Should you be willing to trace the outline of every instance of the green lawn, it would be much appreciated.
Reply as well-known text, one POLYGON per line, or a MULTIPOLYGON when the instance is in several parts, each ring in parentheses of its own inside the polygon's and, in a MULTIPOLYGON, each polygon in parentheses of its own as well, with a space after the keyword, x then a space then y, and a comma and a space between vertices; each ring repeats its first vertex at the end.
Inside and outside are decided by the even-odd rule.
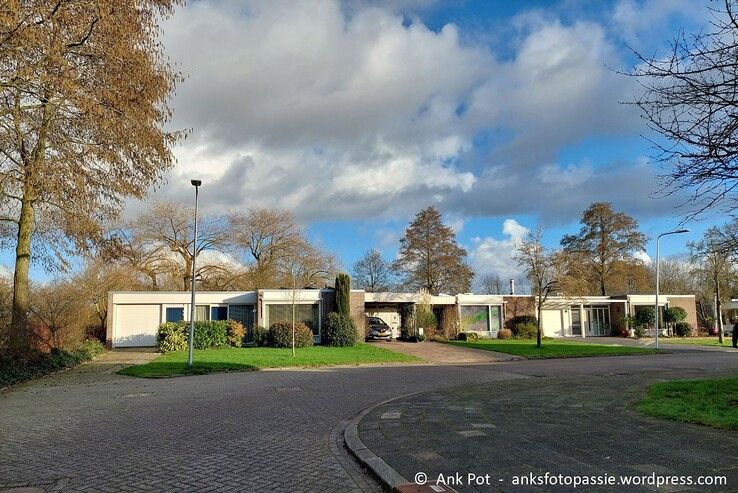
POLYGON ((738 429, 738 378, 661 382, 650 387, 644 400, 639 404, 639 408, 642 413, 656 417, 722 428, 738 429))
POLYGON ((292 356, 290 349, 260 347, 256 348, 228 348, 201 350, 195 350, 193 357, 193 369, 186 369, 187 351, 167 353, 148 363, 124 368, 117 373, 125 375, 149 378, 157 378, 188 374, 199 374, 229 371, 244 371, 268 368, 293 367, 310 367, 375 363, 415 362, 422 361, 418 358, 380 348, 370 344, 361 344, 351 347, 333 347, 315 346, 296 349, 296 357, 292 356))
MULTIPOLYGON (((664 337, 659 339, 662 344, 685 344, 711 346, 720 346, 719 341, 717 336, 711 336, 709 337, 684 337, 686 338, 672 337, 668 338, 664 337)), ((732 341, 730 336, 724 336, 724 341, 721 347, 732 347, 732 341)))
POLYGON ((535 340, 497 339, 481 339, 477 341, 450 341, 450 343, 461 346, 505 353, 532 358, 557 358, 603 356, 645 354, 653 354, 661 351, 653 349, 625 346, 592 343, 575 340, 559 339, 551 339, 547 338, 542 341, 542 348, 537 348, 535 340))

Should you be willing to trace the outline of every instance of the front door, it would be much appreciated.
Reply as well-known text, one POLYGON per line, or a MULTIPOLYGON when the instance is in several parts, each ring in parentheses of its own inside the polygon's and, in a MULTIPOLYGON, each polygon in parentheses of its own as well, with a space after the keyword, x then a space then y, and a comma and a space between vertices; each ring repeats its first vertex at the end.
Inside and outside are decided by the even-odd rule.
POLYGON ((582 336, 582 327, 581 312, 579 307, 571 307, 571 323, 572 335, 577 336, 582 336))

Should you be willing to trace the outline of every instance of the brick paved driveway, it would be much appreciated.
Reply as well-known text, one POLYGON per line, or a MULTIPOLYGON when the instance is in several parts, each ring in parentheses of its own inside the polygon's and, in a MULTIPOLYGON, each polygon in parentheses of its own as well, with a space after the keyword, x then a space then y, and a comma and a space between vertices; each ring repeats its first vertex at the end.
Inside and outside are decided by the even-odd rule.
POLYGON ((665 366, 696 367, 722 365, 734 368, 734 362, 719 358, 732 355, 711 353, 710 362, 704 362, 703 353, 689 354, 533 362, 525 361, 480 365, 460 365, 247 372, 148 381, 106 373, 96 377, 89 367, 83 379, 73 371, 0 394, 0 487, 36 486, 47 490, 92 491, 376 491, 377 486, 339 447, 338 431, 344 421, 378 402, 408 393, 488 382, 491 389, 509 379, 516 380, 540 373, 550 375, 616 371, 625 365, 645 371, 665 366))

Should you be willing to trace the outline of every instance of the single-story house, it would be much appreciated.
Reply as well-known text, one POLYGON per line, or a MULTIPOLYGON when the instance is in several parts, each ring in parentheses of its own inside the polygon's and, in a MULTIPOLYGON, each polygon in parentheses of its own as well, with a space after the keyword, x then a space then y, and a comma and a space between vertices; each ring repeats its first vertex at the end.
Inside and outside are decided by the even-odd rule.
MULTIPOLYGON (((351 315, 357 323, 360 336, 364 335, 365 316, 377 316, 389 324, 397 338, 403 326, 415 331, 414 309, 419 303, 428 304, 436 315, 439 327, 444 333, 475 332, 484 337, 493 337, 516 316, 536 314, 534 297, 527 295, 487 295, 465 294, 432 296, 420 293, 375 293, 352 289, 350 295, 351 315)), ((195 320, 238 320, 248 328, 256 325, 267 327, 277 320, 290 320, 294 304, 297 319, 305 322, 313 331, 315 339, 319 343, 322 322, 335 306, 335 290, 331 288, 318 289, 267 289, 252 291, 196 292, 195 320)), ((190 292, 110 292, 108 299, 108 320, 105 337, 109 347, 155 346, 157 327, 163 322, 188 321, 190 316, 190 292)), ((654 295, 623 295, 617 296, 551 297, 545 302, 542 318, 544 335, 555 337, 593 337, 611 335, 611 328, 622 328, 625 314, 635 315, 642 306, 654 306, 654 295)), ((697 327, 695 299, 694 295, 659 295, 659 307, 680 306, 687 311, 687 322, 697 327)))

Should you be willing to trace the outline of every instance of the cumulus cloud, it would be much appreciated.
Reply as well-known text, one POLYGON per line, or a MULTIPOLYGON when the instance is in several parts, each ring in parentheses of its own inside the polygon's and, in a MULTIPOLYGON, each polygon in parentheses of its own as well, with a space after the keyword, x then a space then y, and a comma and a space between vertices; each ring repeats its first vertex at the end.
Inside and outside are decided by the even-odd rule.
POLYGON ((13 276, 13 271, 9 268, 1 264, 0 265, 0 279, 2 279, 11 280, 13 276))
POLYGON ((514 219, 508 218, 503 223, 502 234, 504 238, 498 239, 490 236, 486 237, 477 237, 472 239, 472 248, 470 252, 470 263, 475 272, 480 275, 489 274, 497 274, 504 279, 515 278, 519 277, 520 270, 513 258, 515 253, 516 247, 529 230, 514 219))
POLYGON ((620 205, 658 214, 665 208, 651 204, 648 197, 654 182, 651 170, 622 162, 604 170, 589 163, 560 163, 558 157, 562 146, 574 145, 593 134, 621 135, 636 128, 638 120, 632 109, 619 104, 630 85, 605 67, 606 62, 617 66, 618 54, 602 25, 590 21, 565 24, 541 12, 515 20, 519 36, 511 57, 499 60, 487 46, 463 38, 453 23, 435 31, 398 11, 426 6, 424 1, 341 2, 334 0, 249 2, 202 0, 179 10, 162 28, 167 53, 187 76, 174 101, 174 128, 192 128, 192 136, 176 150, 178 162, 161 194, 184 200, 191 199, 190 177, 202 177, 202 207, 217 210, 254 205, 290 209, 302 220, 408 217, 424 206, 435 204, 456 217, 510 215, 524 211, 559 221, 571 219, 590 202, 604 198, 620 205), (506 136, 487 155, 481 155, 474 142, 489 133, 506 136))

